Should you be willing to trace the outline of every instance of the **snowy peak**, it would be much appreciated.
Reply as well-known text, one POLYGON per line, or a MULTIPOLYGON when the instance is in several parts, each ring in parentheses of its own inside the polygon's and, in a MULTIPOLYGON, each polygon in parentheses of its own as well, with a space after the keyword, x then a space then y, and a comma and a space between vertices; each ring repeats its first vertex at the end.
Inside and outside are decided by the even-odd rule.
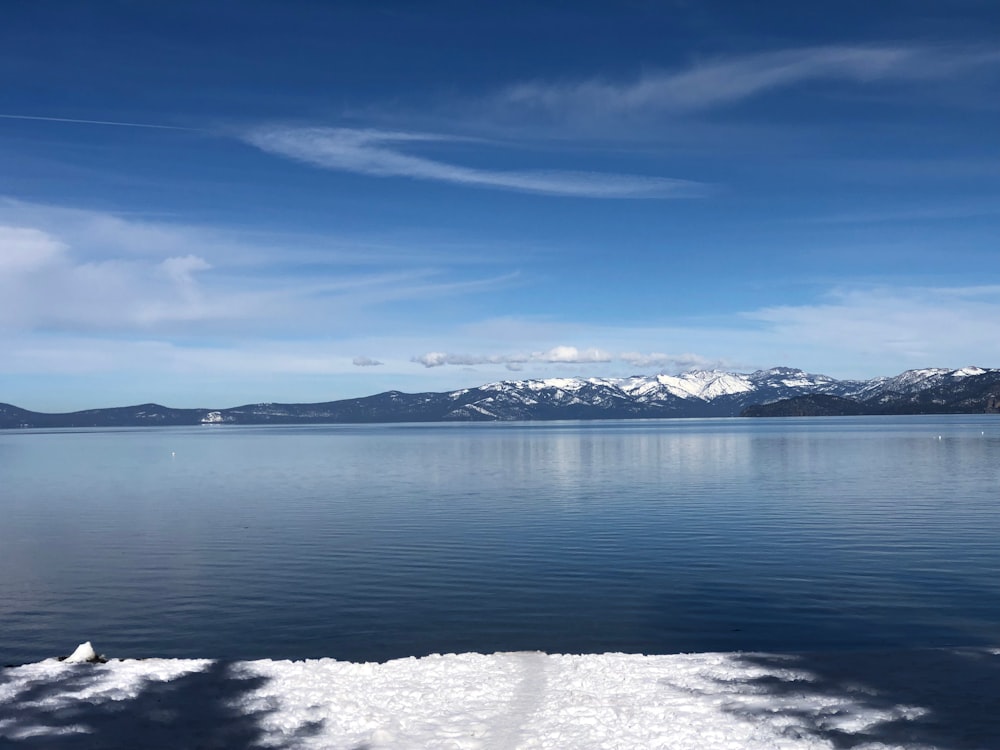
POLYGON ((664 397, 709 400, 722 396, 754 391, 754 386, 746 375, 721 371, 692 371, 678 375, 635 376, 626 378, 556 378, 515 381, 501 381, 482 386, 480 390, 501 393, 525 392, 574 393, 586 390, 607 389, 618 392, 623 396, 649 401, 664 397))
POLYGON ((686 399, 690 398, 708 401, 721 396, 747 392, 753 390, 753 386, 744 375, 720 371, 692 371, 675 376, 662 374, 650 377, 637 376, 619 381, 623 392, 633 397, 648 401, 667 395, 686 399))
POLYGON ((953 382, 985 375, 995 371, 973 366, 969 366, 954 370, 939 368, 928 368, 908 370, 894 377, 883 377, 859 383, 858 387, 843 395, 861 400, 876 399, 884 401, 905 395, 910 395, 941 386, 949 381, 953 382))
POLYGON ((835 386, 841 382, 825 375, 813 374, 797 369, 785 367, 779 367, 753 372, 747 377, 754 385, 773 388, 781 387, 786 388, 805 388, 809 389, 816 388, 821 389, 835 386))

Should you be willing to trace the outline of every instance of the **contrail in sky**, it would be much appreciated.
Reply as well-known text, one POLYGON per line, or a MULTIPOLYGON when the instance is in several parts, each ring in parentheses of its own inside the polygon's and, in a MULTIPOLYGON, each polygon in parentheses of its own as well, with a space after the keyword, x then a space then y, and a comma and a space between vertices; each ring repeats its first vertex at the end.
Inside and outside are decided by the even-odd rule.
POLYGON ((51 117, 9 114, 0 114, 0 118, 5 119, 27 120, 83 124, 129 127, 157 129, 162 129, 186 131, 197 131, 201 129, 187 127, 142 123, 111 121, 51 117))

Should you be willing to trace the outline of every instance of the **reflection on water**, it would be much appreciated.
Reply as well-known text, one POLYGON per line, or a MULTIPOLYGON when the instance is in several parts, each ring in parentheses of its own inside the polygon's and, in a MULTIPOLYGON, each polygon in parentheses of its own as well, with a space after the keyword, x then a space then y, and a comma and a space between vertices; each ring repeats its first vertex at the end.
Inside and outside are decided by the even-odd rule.
POLYGON ((88 638, 113 655, 380 659, 439 651, 535 649, 566 652, 791 649, 994 643, 1000 619, 1000 554, 994 541, 1000 525, 1000 419, 986 416, 766 420, 688 420, 588 423, 292 427, 0 432, 0 620, 4 663, 43 658, 88 638))

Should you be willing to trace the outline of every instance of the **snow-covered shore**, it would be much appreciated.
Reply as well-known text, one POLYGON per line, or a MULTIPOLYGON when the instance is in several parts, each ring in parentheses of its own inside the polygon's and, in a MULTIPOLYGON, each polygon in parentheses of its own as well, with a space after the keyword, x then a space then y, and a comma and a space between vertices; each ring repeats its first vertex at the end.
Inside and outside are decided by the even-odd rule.
POLYGON ((551 655, 535 652, 440 655, 364 664, 325 659, 296 662, 266 660, 237 662, 168 659, 112 660, 103 664, 48 661, 0 670, 0 748, 224 748, 276 747, 356 750, 386 748, 474 749, 555 748, 783 749, 816 748, 987 750, 1000 747, 1000 649, 935 649, 910 651, 782 655, 729 653, 649 656, 617 654, 551 655))

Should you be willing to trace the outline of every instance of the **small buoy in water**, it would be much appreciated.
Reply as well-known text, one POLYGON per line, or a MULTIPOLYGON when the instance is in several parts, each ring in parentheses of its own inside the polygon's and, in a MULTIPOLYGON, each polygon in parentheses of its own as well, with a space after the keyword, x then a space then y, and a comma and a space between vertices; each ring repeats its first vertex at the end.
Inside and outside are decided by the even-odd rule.
POLYGON ((942 437, 940 434, 937 439, 940 440, 942 439, 942 437))

